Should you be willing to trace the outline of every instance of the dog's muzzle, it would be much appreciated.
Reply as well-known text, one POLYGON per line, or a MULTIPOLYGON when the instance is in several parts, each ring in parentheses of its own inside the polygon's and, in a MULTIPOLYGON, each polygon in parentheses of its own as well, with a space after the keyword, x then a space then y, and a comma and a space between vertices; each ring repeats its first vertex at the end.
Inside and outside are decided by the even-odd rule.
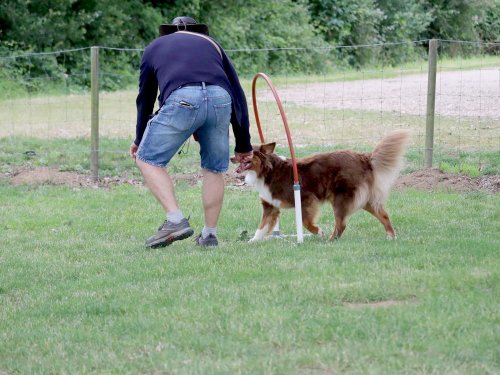
POLYGON ((252 160, 250 159, 248 160, 238 161, 236 157, 231 157, 230 159, 231 163, 236 164, 240 163, 239 164, 236 170, 237 173, 241 173, 247 170, 251 167, 252 163, 252 160))
POLYGON ((237 169, 236 170, 237 173, 242 173, 247 170, 250 169, 252 163, 250 162, 252 161, 246 161, 241 163, 240 163, 237 169))

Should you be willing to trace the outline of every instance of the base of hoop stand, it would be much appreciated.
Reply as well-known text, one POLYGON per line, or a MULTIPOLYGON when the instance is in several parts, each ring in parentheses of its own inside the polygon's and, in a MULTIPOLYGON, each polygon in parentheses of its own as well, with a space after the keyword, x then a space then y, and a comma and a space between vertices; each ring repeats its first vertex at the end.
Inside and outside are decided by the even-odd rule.
MULTIPOLYGON (((293 238, 297 238, 297 234, 282 234, 282 233, 275 235, 274 233, 270 235, 269 235, 264 238, 264 240, 277 239, 293 238)), ((303 237, 312 237, 313 235, 314 234, 306 233, 301 236, 303 237)))

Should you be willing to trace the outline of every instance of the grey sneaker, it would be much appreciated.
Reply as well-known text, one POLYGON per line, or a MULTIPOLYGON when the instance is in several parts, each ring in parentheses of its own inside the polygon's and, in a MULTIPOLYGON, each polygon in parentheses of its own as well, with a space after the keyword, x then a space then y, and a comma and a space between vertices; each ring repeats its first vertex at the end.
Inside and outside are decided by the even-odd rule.
POLYGON ((175 241, 184 239, 190 237, 194 232, 190 226, 188 221, 185 217, 180 223, 175 224, 171 222, 166 220, 159 228, 157 233, 146 240, 145 245, 146 247, 153 248, 164 247, 169 245, 175 241))
POLYGON ((217 237, 212 234, 209 235, 205 238, 204 239, 200 233, 196 238, 195 241, 197 245, 205 247, 214 247, 218 246, 218 242, 217 237))

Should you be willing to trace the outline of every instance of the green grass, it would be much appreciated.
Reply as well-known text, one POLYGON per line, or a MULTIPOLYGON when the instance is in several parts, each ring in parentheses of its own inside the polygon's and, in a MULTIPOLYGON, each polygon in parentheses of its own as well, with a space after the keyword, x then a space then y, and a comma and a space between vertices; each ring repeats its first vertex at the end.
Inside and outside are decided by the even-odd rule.
MULTIPOLYGON (((81 173, 90 173, 90 147, 89 140, 85 138, 59 139, 41 139, 29 137, 16 136, 14 137, 0 138, 0 173, 12 172, 21 167, 34 167, 45 166, 54 167, 62 171, 73 171, 81 173)), ((434 152, 434 165, 445 172, 467 174, 472 177, 480 175, 500 175, 500 153, 496 151, 476 151, 472 150, 459 152, 449 148, 437 147, 434 152)), ((102 137, 100 141, 100 164, 99 175, 104 176, 120 176, 141 177, 139 172, 128 155, 128 150, 131 140, 102 137)), ((169 167, 171 173, 190 173, 198 171, 199 161, 199 148, 197 143, 191 140, 189 144, 185 145, 181 154, 173 158, 169 167)), ((364 145, 341 144, 329 145, 311 144, 306 146, 298 145, 295 150, 297 157, 302 157, 316 153, 348 148, 363 152, 371 151, 374 146, 364 145)), ((404 172, 408 173, 423 168, 424 162, 423 148, 417 144, 410 147, 406 155, 406 166, 404 172)), ((277 150, 279 154, 289 156, 288 146, 284 143, 279 146, 277 150)), ((259 139, 255 135, 254 140, 259 139)))
MULTIPOLYGON (((50 186, 14 187, 0 183, 2 248, 0 260, 0 373, 205 374, 399 374, 494 374, 500 371, 498 352, 499 270, 499 195, 432 193, 409 191, 393 193, 387 206, 398 234, 397 241, 387 241, 382 226, 368 214, 358 213, 350 219, 344 238, 335 242, 309 237, 299 246, 292 237, 253 244, 237 241, 242 230, 254 231, 260 216, 256 193, 228 188, 219 228, 220 248, 204 251, 187 240, 159 250, 144 250, 143 241, 162 220, 161 209, 144 188, 121 186, 109 190, 77 189, 50 186)), ((202 227, 199 188, 180 183, 177 196, 196 231, 202 227)), ((294 232, 293 213, 285 211, 281 221, 283 232, 294 232)), ((331 211, 325 206, 319 223, 325 231, 332 227, 331 211)))
MULTIPOLYGON (((0 172, 11 172, 20 167, 54 167, 62 171, 73 171, 81 173, 90 173, 90 147, 89 140, 84 138, 66 139, 52 139, 48 140, 28 137, 14 137, 12 138, 0 138, 0 172)), ((132 140, 128 139, 103 138, 100 141, 100 150, 99 172, 101 176, 120 176, 129 175, 133 177, 139 177, 140 173, 135 166, 128 153, 129 147, 132 140)), ((189 173, 196 170, 199 163, 198 149, 192 139, 171 162, 169 168, 172 173, 189 173)))
POLYGON ((451 164, 447 162, 444 162, 440 163, 439 169, 443 171, 443 172, 455 174, 463 174, 467 175, 471 177, 477 177, 481 175, 481 173, 479 169, 476 165, 472 165, 465 163, 461 165, 453 164, 451 164))

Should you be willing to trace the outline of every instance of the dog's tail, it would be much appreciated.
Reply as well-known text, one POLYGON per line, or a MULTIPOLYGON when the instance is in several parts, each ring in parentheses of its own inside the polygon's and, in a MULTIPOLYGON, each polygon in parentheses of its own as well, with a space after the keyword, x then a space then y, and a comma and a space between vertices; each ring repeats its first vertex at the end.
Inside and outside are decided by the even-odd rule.
POLYGON ((385 203, 391 187, 397 178, 400 171, 403 165, 403 155, 405 151, 407 143, 410 137, 410 132, 407 130, 397 130, 386 136, 375 148, 371 155, 371 161, 374 172, 374 188, 372 191, 370 202, 376 210, 385 203))

